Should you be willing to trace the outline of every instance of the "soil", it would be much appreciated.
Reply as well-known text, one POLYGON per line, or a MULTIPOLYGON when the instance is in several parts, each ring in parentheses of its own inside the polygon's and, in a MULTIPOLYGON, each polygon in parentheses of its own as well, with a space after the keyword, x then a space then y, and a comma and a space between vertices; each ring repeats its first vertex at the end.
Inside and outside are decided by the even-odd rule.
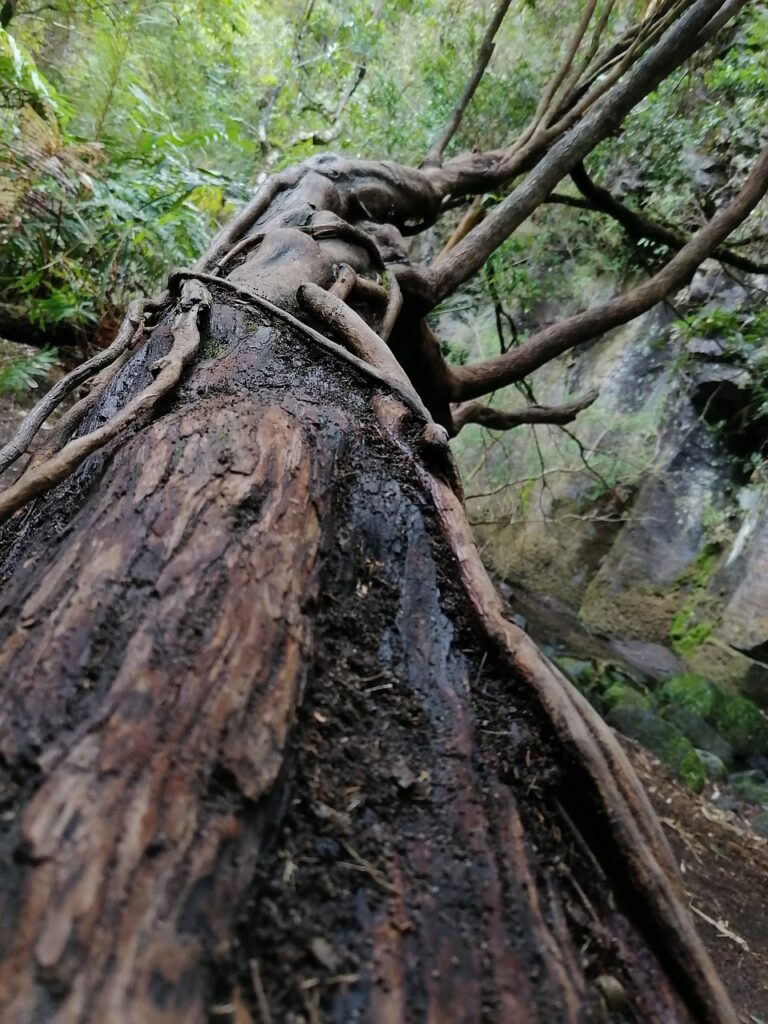
POLYGON ((709 951, 744 1024, 763 1024, 768 1021, 768 841, 750 832, 744 818, 735 812, 720 810, 710 802, 713 785, 698 797, 679 784, 653 756, 632 741, 624 740, 624 744, 660 818, 678 861, 699 932, 709 951))

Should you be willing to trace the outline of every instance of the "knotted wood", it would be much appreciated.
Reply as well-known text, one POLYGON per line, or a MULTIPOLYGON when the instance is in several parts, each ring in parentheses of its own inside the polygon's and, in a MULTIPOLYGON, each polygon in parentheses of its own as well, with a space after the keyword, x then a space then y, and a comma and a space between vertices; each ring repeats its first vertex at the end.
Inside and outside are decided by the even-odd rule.
MULTIPOLYGON (((534 684, 526 638, 513 639, 478 615, 484 584, 452 490, 449 457, 430 424, 390 386, 267 311, 236 302, 230 288, 211 286, 212 308, 197 362, 173 397, 85 461, 73 478, 36 503, 6 531, 7 583, 2 595, 0 741, 5 823, 0 870, 0 1019, 15 1022, 186 1024, 208 1021, 547 1022, 594 1020, 732 1021, 728 1003, 695 936, 674 932, 675 884, 668 882, 669 921, 644 903, 642 872, 625 865, 613 815, 626 804, 608 805, 579 747, 592 741, 576 713, 578 743, 569 742, 534 684)), ((172 347, 173 309, 108 388, 100 416, 127 405, 152 380, 149 368, 172 347)), ((664 859, 640 824, 633 833, 664 859)))

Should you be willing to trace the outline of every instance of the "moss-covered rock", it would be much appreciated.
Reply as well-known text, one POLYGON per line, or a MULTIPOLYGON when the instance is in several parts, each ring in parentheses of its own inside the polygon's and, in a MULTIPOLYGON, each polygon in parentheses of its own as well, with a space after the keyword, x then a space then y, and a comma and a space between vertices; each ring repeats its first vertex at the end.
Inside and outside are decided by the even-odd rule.
MULTIPOLYGON (((692 715, 706 723, 729 744, 736 758, 746 758, 751 755, 768 753, 768 720, 755 703, 740 695, 726 693, 709 678, 693 673, 685 673, 668 678, 657 693, 664 710, 666 717, 674 722, 685 734, 689 735, 683 721, 695 722, 686 716, 692 715)), ((711 750, 726 761, 721 750, 708 745, 702 736, 689 736, 696 746, 711 750)))
POLYGON ((581 692, 587 692, 595 688, 597 684, 597 671, 594 661, 576 658, 564 655, 555 657, 556 664, 581 692))
POLYGON ((618 707, 638 707, 649 711, 653 710, 652 702, 648 694, 622 682, 612 682, 603 692, 600 700, 602 709, 606 712, 618 707))
POLYGON ((677 704, 667 705, 663 716, 674 725, 697 749, 706 751, 713 755, 727 767, 733 766, 734 752, 730 743, 712 726, 702 717, 685 707, 677 704))
POLYGON ((768 812, 762 812, 753 819, 752 824, 752 830, 759 836, 768 839, 768 812))
POLYGON ((725 700, 725 696, 718 686, 705 676, 694 673, 684 673, 670 677, 657 692, 662 704, 683 708, 702 719, 711 722, 725 700))
POLYGON ((692 744, 669 722, 659 717, 651 711, 640 707, 623 706, 612 709, 606 717, 608 722, 620 732, 643 745, 654 754, 671 770, 695 792, 699 792, 703 789, 706 779, 705 766, 699 758, 692 744))
POLYGON ((716 707, 711 717, 712 725, 728 740, 737 756, 746 757, 753 754, 768 754, 768 720, 753 701, 739 695, 734 695, 728 697, 716 707))
POLYGON ((716 782, 723 782, 727 780, 727 768, 724 762, 715 754, 709 751, 697 748, 696 752, 704 767, 707 778, 716 782))
POLYGON ((758 771, 745 771, 731 774, 728 778, 729 783, 740 797, 747 802, 768 808, 768 786, 765 775, 758 771))

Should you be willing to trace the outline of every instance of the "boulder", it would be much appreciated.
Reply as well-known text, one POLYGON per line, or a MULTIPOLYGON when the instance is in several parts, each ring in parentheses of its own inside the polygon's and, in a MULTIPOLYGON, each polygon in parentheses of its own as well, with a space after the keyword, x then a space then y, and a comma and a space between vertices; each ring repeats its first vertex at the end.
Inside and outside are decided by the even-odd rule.
POLYGON ((650 711, 641 707, 621 706, 610 711, 606 717, 608 723, 624 735, 639 742, 649 750, 695 792, 702 792, 706 779, 705 767, 690 741, 671 724, 650 711))

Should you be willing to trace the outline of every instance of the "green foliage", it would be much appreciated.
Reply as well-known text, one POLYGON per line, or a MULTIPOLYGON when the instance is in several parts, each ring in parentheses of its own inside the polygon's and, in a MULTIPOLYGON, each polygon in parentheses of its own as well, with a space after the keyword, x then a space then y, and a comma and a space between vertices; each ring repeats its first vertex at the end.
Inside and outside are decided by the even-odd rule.
POLYGON ((54 90, 39 71, 34 61, 23 46, 4 28, 0 28, 0 108, 16 109, 28 105, 43 115, 55 108, 54 90))
MULTIPOLYGON (((325 148, 416 163, 447 118, 466 81, 488 18, 487 5, 467 5, 455 0, 352 0, 340 6, 329 0, 289 0, 277 6, 264 0, 127 0, 115 5, 93 0, 53 0, 31 14, 21 7, 0 40, 0 139, 9 154, 0 158, 0 300, 25 304, 32 320, 49 325, 64 321, 90 329, 117 314, 133 291, 153 289, 170 265, 191 260, 216 225, 248 194, 254 178, 325 148), (331 137, 326 148, 306 137, 328 129, 331 137), (357 83, 336 123, 346 89, 357 83)), ((658 89, 593 158, 597 176, 641 207, 698 224, 701 193, 709 184, 691 186, 690 154, 711 153, 728 167, 717 197, 754 147, 765 86, 766 11, 760 4, 743 13, 737 42, 731 37, 658 89), (636 153, 644 153, 643 169, 636 168, 636 153)), ((656 259, 660 249, 629 245, 620 227, 606 218, 568 207, 546 206, 493 256, 498 293, 522 334, 547 301, 568 313, 656 259)), ((495 147, 511 141, 533 113, 540 93, 566 46, 582 5, 570 0, 563 3, 524 3, 511 9, 497 38, 496 51, 449 151, 495 147)), ((477 281, 466 290, 470 304, 488 304, 487 288, 477 281)), ((619 27, 628 7, 618 4, 610 19, 619 27)), ((492 206, 505 196, 486 197, 492 206)))
POLYGON ((25 356, 10 356, 0 347, 0 395, 20 397, 30 390, 37 389, 39 382, 47 377, 56 363, 57 357, 56 351, 51 349, 44 349, 25 356))
POLYGON ((742 757, 768 752, 768 720, 754 703, 741 695, 727 694, 706 677, 691 673, 687 673, 669 678, 658 692, 662 704, 684 708, 701 718, 715 729, 730 745, 736 756, 742 757))
POLYGON ((740 354, 751 355, 757 347, 765 345, 768 341, 768 310, 763 309, 747 310, 716 307, 674 322, 672 329, 673 336, 686 340, 698 337, 713 338, 721 344, 724 354, 740 354))

